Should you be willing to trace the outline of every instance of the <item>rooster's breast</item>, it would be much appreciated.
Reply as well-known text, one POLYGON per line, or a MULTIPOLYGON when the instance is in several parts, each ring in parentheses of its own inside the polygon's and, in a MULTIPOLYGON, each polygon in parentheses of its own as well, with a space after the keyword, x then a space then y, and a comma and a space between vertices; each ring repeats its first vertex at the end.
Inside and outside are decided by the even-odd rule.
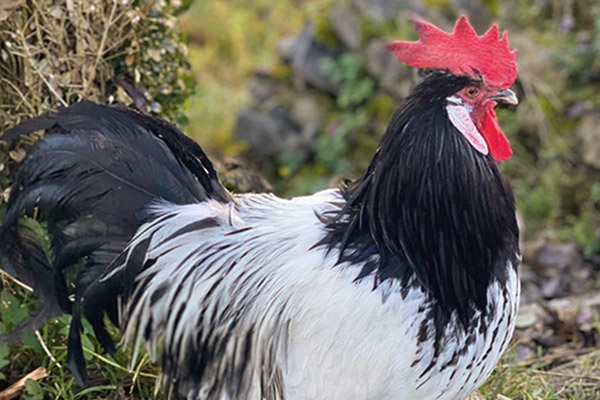
POLYGON ((451 400, 465 398, 488 377, 508 343, 513 331, 519 292, 519 285, 515 269, 508 265, 509 278, 505 284, 494 282, 488 289, 489 313, 475 315, 467 330, 453 318, 444 326, 437 326, 432 314, 434 305, 421 287, 417 285, 405 292, 396 281, 388 280, 374 289, 371 278, 353 282, 361 266, 339 266, 335 268, 317 268, 306 281, 311 283, 293 294, 290 301, 298 307, 290 327, 290 337, 283 377, 287 399, 374 399, 407 400, 432 399, 451 400))

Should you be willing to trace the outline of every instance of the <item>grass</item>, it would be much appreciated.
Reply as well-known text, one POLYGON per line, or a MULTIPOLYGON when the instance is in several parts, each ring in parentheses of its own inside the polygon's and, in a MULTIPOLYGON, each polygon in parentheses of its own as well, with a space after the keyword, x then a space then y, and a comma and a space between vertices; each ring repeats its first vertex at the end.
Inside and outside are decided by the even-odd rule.
POLYGON ((499 393, 514 400, 532 400, 536 399, 555 400, 600 400, 600 351, 591 349, 583 354, 573 356, 572 360, 556 368, 548 369, 548 363, 543 356, 521 363, 517 362, 516 350, 507 353, 503 358, 492 375, 481 389, 481 393, 489 398, 493 398, 494 394, 499 393))
MULTIPOLYGON (((160 398, 156 390, 158 371, 146 355, 140 358, 136 365, 129 368, 129 351, 119 351, 114 359, 103 351, 93 334, 90 325, 85 322, 82 342, 88 369, 88 385, 82 388, 78 386, 68 368, 66 340, 70 322, 70 316, 64 315, 50 321, 40 330, 25 336, 20 343, 11 345, 4 344, 0 345, 0 390, 37 367, 42 366, 46 369, 48 376, 39 382, 28 381, 23 399, 35 400, 45 398, 60 399, 83 399, 114 398, 119 393, 134 399, 151 399, 160 398)), ((3 274, 1 278, 0 307, 0 333, 8 331, 28 315, 37 302, 29 290, 16 284, 3 274)), ((114 328, 112 332, 116 338, 118 333, 114 328)))

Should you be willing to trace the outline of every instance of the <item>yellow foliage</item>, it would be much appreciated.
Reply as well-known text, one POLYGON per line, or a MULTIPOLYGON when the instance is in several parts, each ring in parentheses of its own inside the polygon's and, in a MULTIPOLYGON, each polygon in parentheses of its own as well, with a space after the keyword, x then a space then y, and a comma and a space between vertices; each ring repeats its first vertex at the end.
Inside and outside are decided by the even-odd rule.
POLYGON ((201 43, 190 43, 190 60, 198 87, 197 92, 187 103, 187 115, 190 122, 186 132, 204 146, 213 146, 230 155, 239 151, 241 144, 236 142, 232 137, 235 120, 240 110, 248 104, 247 79, 258 68, 269 71, 280 77, 289 76, 289 69, 280 65, 277 46, 282 37, 298 34, 306 20, 326 10, 331 0, 302 1, 284 0, 273 2, 269 0, 259 0, 250 2, 241 0, 225 1, 196 1, 182 20, 185 30, 189 31, 192 39, 201 37, 201 43))

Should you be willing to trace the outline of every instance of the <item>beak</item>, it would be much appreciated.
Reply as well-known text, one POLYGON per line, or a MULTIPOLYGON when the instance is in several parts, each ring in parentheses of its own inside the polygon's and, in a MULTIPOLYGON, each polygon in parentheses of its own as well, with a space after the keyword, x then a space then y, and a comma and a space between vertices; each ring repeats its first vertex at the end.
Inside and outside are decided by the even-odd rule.
POLYGON ((498 93, 490 97, 489 99, 497 102, 500 103, 512 105, 517 105, 519 102, 517 97, 515 93, 509 89, 506 90, 498 93))

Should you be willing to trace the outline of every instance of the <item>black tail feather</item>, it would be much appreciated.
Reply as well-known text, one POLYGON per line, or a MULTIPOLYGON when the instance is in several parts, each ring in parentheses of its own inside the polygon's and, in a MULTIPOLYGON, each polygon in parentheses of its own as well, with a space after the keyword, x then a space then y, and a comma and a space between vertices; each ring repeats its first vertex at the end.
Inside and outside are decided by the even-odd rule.
POLYGON ((75 313, 73 316, 70 327, 68 341, 68 363, 76 382, 81 386, 84 386, 87 378, 86 375, 85 359, 81 342, 81 336, 82 326, 79 313, 75 313))
POLYGON ((117 258, 138 228, 148 217, 148 206, 159 201, 184 204, 212 199, 224 202, 230 201, 231 197, 218 180, 214 168, 200 147, 167 122, 131 111, 85 102, 81 102, 52 114, 31 119, 5 133, 0 140, 9 141, 37 130, 45 130, 45 137, 32 148, 18 171, 11 193, 6 216, 0 230, 0 259, 5 270, 33 287, 41 301, 37 316, 55 315, 59 310, 74 313, 69 342, 69 363, 78 382, 85 381, 85 366, 81 342, 81 312, 85 312, 103 346, 114 353, 114 345, 104 325, 104 314, 116 322, 116 301, 132 277, 121 277, 98 283, 99 278, 111 262, 117 258), (46 222, 52 250, 49 258, 35 232, 20 223, 21 217, 38 215, 46 222), (74 303, 68 297, 75 294, 74 303), (74 294, 68 292, 74 286, 74 294))

